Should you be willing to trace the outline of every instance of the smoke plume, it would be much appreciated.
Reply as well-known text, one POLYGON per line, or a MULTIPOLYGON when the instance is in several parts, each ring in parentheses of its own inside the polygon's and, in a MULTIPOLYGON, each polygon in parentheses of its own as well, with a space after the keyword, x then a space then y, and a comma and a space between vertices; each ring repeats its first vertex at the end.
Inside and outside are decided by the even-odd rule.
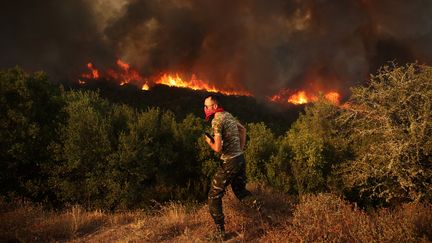
POLYGON ((0 39, 0 68, 19 65, 29 70, 44 70, 57 79, 74 78, 82 72, 89 61, 102 69, 111 65, 119 58, 135 67, 145 76, 167 71, 195 74, 200 78, 222 88, 247 90, 257 96, 266 96, 283 89, 294 89, 338 90, 345 94, 349 87, 364 80, 386 62, 394 61, 400 64, 417 60, 428 65, 432 63, 432 1, 422 0, 352 0, 274 0, 270 1, 248 0, 108 0, 69 0, 57 1, 53 0, 33 1, 18 0, 4 2, 0 11, 0 28, 2 35, 0 39))

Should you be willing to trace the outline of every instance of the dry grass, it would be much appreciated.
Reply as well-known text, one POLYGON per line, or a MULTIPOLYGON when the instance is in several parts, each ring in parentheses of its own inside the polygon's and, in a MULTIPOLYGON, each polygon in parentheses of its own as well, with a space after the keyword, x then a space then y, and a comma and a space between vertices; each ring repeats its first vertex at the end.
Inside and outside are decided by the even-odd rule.
POLYGON ((43 210, 41 206, 32 204, 27 202, 18 201, 11 204, 7 204, 3 202, 0 203, 2 210, 0 213, 0 242, 7 241, 36 242, 62 241, 82 237, 105 228, 121 226, 135 221, 146 216, 141 212, 130 212, 110 214, 98 210, 89 212, 84 210, 78 206, 74 206, 63 212, 56 212, 43 210))
MULTIPOLYGON (((311 195, 302 198, 300 202, 295 202, 288 196, 265 189, 254 187, 250 188, 266 205, 269 215, 273 217, 274 224, 270 225, 262 221, 255 211, 244 207, 238 202, 230 190, 224 198, 224 211, 226 215, 226 229, 232 237, 231 242, 377 242, 430 242, 432 238, 432 208, 430 204, 408 204, 393 210, 384 209, 371 213, 367 213, 335 196, 330 194, 311 195)), ((213 240, 209 237, 215 228, 208 212, 207 205, 186 206, 178 202, 170 202, 159 207, 151 213, 145 213, 140 211, 116 213, 108 213, 100 211, 86 211, 78 207, 73 207, 64 212, 45 212, 41 207, 26 203, 22 203, 13 205, 3 203, 0 215, 0 241, 17 240, 24 242, 66 241, 73 242, 207 242, 213 240)))

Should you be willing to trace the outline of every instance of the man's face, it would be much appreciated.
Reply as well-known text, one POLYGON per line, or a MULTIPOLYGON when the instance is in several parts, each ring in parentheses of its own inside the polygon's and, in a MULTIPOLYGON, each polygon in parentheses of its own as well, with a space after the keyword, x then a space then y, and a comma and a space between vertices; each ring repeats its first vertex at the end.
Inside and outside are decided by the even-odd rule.
POLYGON ((211 97, 209 97, 205 99, 204 105, 204 109, 205 111, 212 112, 216 110, 217 106, 217 103, 216 105, 212 99, 211 101, 211 97))

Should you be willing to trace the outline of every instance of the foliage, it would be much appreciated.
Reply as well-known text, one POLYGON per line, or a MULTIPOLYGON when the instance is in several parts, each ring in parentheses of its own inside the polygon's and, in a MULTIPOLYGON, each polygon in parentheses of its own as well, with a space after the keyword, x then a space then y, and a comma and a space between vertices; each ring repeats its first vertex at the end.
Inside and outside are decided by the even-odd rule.
POLYGON ((380 199, 392 203, 398 203, 405 200, 419 200, 432 198, 432 89, 432 68, 428 66, 415 64, 410 64, 402 67, 394 66, 382 68, 378 74, 372 76, 369 85, 365 87, 357 87, 352 90, 353 94, 342 116, 338 119, 346 125, 355 154, 355 158, 351 162, 346 164, 343 173, 346 185, 352 188, 358 188, 363 197, 380 199))
MULTIPOLYGON (((60 205, 80 204, 88 208, 143 208, 155 201, 177 200, 205 200, 211 178, 220 163, 219 155, 214 153, 205 142, 203 132, 210 127, 203 119, 190 114, 177 115, 158 107, 139 110, 127 105, 110 102, 94 91, 63 91, 61 87, 52 84, 44 73, 27 74, 19 68, 0 71, 0 168, 1 196, 7 198, 19 196, 60 205)), ((431 134, 432 68, 424 65, 411 64, 401 67, 385 67, 376 75, 372 76, 368 86, 355 87, 348 104, 336 105, 327 102, 322 98, 313 104, 307 105, 304 112, 284 135, 278 136, 264 122, 248 124, 245 152, 247 178, 257 184, 266 184, 292 195, 325 192, 331 192, 367 205, 386 202, 395 204, 405 201, 432 200, 431 134)), ((285 125, 272 124, 273 128, 285 125)))
POLYGON ((44 179, 46 175, 43 169, 44 165, 51 160, 51 155, 47 149, 50 143, 58 138, 57 127, 62 120, 62 115, 60 111, 63 105, 60 88, 54 85, 48 81, 48 77, 42 72, 35 73, 31 75, 26 74, 23 70, 17 67, 9 70, 0 71, 0 171, 1 195, 7 195, 24 196, 32 198, 36 200, 44 200, 49 198, 51 194, 44 179))
POLYGON ((146 111, 136 111, 126 106, 120 105, 112 105, 95 92, 70 91, 65 96, 66 104, 65 111, 69 117, 61 130, 61 141, 52 146, 57 159, 51 171, 50 181, 57 194, 58 199, 64 203, 79 203, 87 207, 106 208, 123 208, 144 207, 154 200, 191 199, 204 198, 203 185, 206 184, 206 177, 201 175, 201 167, 196 158, 196 142, 202 134, 202 120, 189 115, 181 122, 177 122, 173 113, 161 110, 157 108, 151 108, 146 111))
POLYGON ((287 139, 287 136, 283 136, 275 141, 275 146, 277 150, 273 153, 265 167, 266 167, 267 183, 273 187, 287 193, 293 194, 297 193, 295 178, 293 174, 292 165, 292 152, 287 139))
POLYGON ((93 204, 102 206, 106 202, 107 190, 105 180, 107 170, 108 158, 112 151, 110 136, 111 130, 109 113, 110 109, 108 102, 100 98, 97 93, 71 92, 65 94, 65 100, 67 104, 64 109, 68 117, 66 123, 61 128, 60 134, 61 138, 60 142, 52 146, 56 161, 50 169, 51 175, 50 181, 56 190, 57 196, 61 201, 76 203, 79 202, 88 206, 93 204))
POLYGON ((305 113, 300 115, 299 119, 294 123, 288 132, 285 139, 289 146, 292 154, 291 166, 297 189, 299 194, 314 192, 323 192, 332 189, 337 191, 338 185, 336 171, 337 166, 343 162, 349 155, 349 150, 343 139, 343 135, 336 121, 339 114, 339 109, 334 105, 322 99, 305 109, 305 113))
POLYGON ((249 180, 257 182, 261 181, 265 182, 267 177, 266 166, 270 160, 271 155, 275 152, 276 148, 275 139, 273 134, 271 130, 263 123, 258 123, 256 124, 252 123, 247 126, 248 141, 245 148, 246 169, 246 173, 249 180))

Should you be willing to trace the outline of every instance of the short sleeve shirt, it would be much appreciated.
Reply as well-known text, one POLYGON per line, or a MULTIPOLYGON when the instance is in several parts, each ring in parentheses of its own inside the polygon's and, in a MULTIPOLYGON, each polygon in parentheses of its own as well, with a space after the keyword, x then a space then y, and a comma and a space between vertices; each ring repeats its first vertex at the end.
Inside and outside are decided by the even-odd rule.
POLYGON ((212 127, 214 132, 214 136, 221 136, 222 140, 222 147, 221 154, 222 152, 221 159, 223 160, 227 160, 238 156, 239 155, 243 154, 243 151, 241 150, 239 133, 237 125, 237 120, 228 112, 217 112, 214 117, 212 121, 212 127))

